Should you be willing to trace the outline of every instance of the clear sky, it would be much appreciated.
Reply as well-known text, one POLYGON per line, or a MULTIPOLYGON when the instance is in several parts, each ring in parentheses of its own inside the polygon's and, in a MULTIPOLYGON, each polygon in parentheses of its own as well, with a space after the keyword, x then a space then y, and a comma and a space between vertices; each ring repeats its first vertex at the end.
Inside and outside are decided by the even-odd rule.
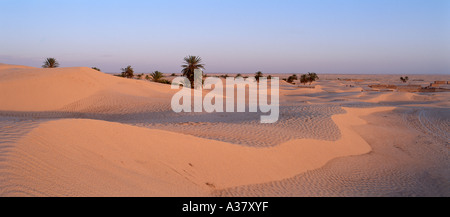
POLYGON ((0 0, 0 63, 17 64, 40 67, 45 57, 56 57, 62 67, 81 66, 98 67, 107 72, 118 72, 123 66, 132 65, 137 72, 149 72, 157 70, 167 73, 180 72, 183 57, 190 55, 201 55, 206 65, 206 72, 235 73, 253 73, 260 70, 266 73, 303 73, 313 71, 319 73, 393 73, 397 74, 438 73, 450 74, 450 0, 271 0, 200 0, 182 1, 162 0, 158 1, 138 0, 117 1, 109 0, 0 0))

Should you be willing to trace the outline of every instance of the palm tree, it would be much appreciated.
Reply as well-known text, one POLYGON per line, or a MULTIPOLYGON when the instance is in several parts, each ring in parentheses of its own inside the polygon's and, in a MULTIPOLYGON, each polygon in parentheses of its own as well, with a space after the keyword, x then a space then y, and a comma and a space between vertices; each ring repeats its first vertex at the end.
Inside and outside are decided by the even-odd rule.
POLYGON ((205 69, 204 64, 201 63, 202 61, 201 57, 189 55, 190 56, 185 57, 184 60, 184 64, 180 66, 183 68, 182 71, 182 75, 188 78, 191 84, 191 87, 194 87, 194 70, 197 69, 205 69))
POLYGON ((59 67, 59 63, 57 62, 55 58, 48 58, 44 61, 44 65, 41 66, 44 68, 55 68, 59 67))
POLYGON ((158 71, 156 71, 150 74, 152 77, 152 79, 154 82, 158 82, 162 77, 164 77, 162 73, 158 71))
POLYGON ((133 78, 134 76, 134 70, 130 65, 125 68, 120 69, 122 70, 122 72, 121 76, 124 77, 129 78, 133 78))
POLYGON ((92 67, 92 69, 99 71, 102 71, 100 69, 96 67, 92 67))
POLYGON ((255 73, 255 78, 258 83, 259 81, 259 80, 262 76, 263 78, 263 73, 260 71, 259 71, 255 73))

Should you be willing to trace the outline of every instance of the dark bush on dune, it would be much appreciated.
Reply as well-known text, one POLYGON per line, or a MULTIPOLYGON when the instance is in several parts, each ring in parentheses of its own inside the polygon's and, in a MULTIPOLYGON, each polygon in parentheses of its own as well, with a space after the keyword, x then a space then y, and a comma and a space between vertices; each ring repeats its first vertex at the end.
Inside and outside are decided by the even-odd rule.
POLYGON ((120 69, 122 70, 121 77, 132 78, 134 77, 134 70, 130 65, 125 68, 120 69))

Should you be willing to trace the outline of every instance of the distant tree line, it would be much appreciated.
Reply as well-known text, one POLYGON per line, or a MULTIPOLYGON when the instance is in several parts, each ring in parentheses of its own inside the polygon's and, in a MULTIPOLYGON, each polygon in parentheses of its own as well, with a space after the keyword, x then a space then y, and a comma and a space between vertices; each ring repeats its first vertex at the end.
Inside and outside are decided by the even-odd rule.
POLYGON ((287 79, 282 79, 289 83, 293 83, 297 80, 299 80, 301 84, 302 84, 306 85, 308 82, 310 86, 313 82, 319 80, 319 76, 314 72, 309 72, 306 74, 302 74, 299 79, 298 76, 296 74, 292 74, 294 75, 288 77, 287 79))
MULTIPOLYGON (((181 74, 189 80, 191 84, 191 87, 193 87, 194 81, 194 71, 197 69, 205 69, 205 66, 202 62, 201 57, 197 56, 189 55, 184 58, 184 64, 180 66, 182 67, 181 74)), ((290 83, 294 83, 296 80, 300 80, 300 83, 305 84, 309 83, 311 85, 315 81, 319 79, 318 75, 313 72, 309 72, 306 74, 301 75, 299 79, 297 75, 294 74, 286 79, 282 79, 290 83)), ((167 80, 163 79, 164 75, 159 71, 155 71, 149 75, 144 76, 146 80, 151 80, 155 82, 164 83, 171 83, 167 80)), ((120 77, 129 78, 135 78, 133 66, 129 65, 127 67, 121 68, 121 72, 120 77)), ((47 58, 42 66, 44 68, 56 68, 60 66, 59 62, 54 58, 47 58)), ((261 77, 265 77, 261 71, 257 71, 254 77, 257 82, 259 82, 261 77)), ((405 83, 410 79, 407 77, 400 77, 401 81, 405 83)), ((235 78, 243 77, 241 78, 249 78, 246 76, 242 76, 242 74, 236 74, 235 78)), ((142 79, 144 73, 136 75, 137 79, 142 79)), ((230 77, 226 74, 218 77, 228 78, 226 77, 230 77)), ((92 67, 93 70, 102 71, 96 67, 92 67)), ((272 76, 270 75, 266 77, 271 80, 272 76)), ((171 76, 176 76, 176 74, 172 72, 171 76)), ((207 77, 204 74, 203 77, 207 77)))

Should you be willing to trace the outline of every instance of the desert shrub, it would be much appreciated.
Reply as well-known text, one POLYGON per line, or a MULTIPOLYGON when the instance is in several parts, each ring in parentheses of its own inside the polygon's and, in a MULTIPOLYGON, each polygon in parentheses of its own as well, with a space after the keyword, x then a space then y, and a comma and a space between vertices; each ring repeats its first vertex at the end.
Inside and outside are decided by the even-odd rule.
POLYGON ((294 74, 294 75, 288 77, 287 81, 288 83, 292 83, 296 80, 298 79, 297 75, 294 74))
POLYGON ((301 83, 304 84, 309 83, 311 85, 313 82, 318 80, 319 78, 317 74, 313 72, 308 72, 308 74, 305 74, 301 75, 300 80, 301 83))
POLYGON ((400 80, 404 83, 408 82, 409 78, 408 76, 404 77, 400 77, 400 80))
POLYGON ((132 78, 134 77, 134 70, 130 65, 126 67, 121 69, 122 71, 121 75, 123 76, 121 77, 132 78))
POLYGON ((319 78, 317 74, 313 72, 308 72, 308 78, 310 79, 308 79, 311 86, 312 82, 313 82, 317 81, 319 78))
POLYGON ((152 76, 152 80, 155 82, 158 82, 161 78, 165 77, 162 75, 164 74, 158 71, 156 71, 150 74, 152 76))

